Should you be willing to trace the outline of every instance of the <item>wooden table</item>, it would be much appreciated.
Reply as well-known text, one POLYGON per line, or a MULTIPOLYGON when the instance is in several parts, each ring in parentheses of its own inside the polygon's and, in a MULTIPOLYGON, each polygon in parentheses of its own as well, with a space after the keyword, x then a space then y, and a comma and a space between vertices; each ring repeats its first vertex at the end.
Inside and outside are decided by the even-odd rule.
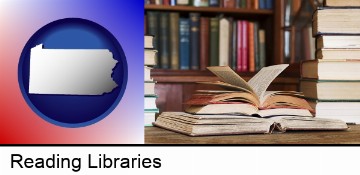
POLYGON ((150 144, 360 144, 360 125, 349 125, 350 129, 347 131, 290 131, 286 133, 261 134, 245 135, 214 136, 191 137, 181 134, 156 127, 145 127, 145 143, 150 144))

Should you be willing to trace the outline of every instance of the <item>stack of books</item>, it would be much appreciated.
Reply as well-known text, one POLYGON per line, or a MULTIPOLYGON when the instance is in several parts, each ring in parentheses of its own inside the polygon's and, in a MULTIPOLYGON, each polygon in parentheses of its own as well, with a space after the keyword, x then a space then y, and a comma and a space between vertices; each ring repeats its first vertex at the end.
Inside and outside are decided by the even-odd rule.
POLYGON ((316 10, 313 16, 313 34, 316 38, 316 60, 312 61, 306 61, 302 63, 302 79, 300 85, 300 89, 309 100, 316 113, 316 117, 340 119, 348 123, 360 124, 360 32, 360 22, 358 17, 360 14, 360 1, 326 0, 323 7, 316 10))
POLYGON ((186 103, 185 113, 181 112, 169 112, 163 113, 159 116, 154 124, 160 127, 193 136, 208 135, 242 134, 257 133, 270 133, 274 130, 284 131, 289 130, 346 130, 348 126, 343 122, 338 120, 320 119, 314 118, 312 115, 313 110, 300 92, 286 91, 265 91, 270 84, 288 65, 283 64, 263 68, 251 79, 247 82, 244 80, 228 66, 222 66, 208 67, 208 69, 218 77, 222 81, 208 82, 201 83, 219 86, 224 88, 224 90, 200 90, 189 100, 186 103))
POLYGON ((214 17, 209 17, 201 16, 200 13, 189 13, 189 18, 181 17, 179 13, 173 12, 167 12, 147 11, 145 25, 145 32, 151 35, 159 36, 155 42, 159 52, 158 57, 158 67, 163 69, 204 70, 209 66, 229 66, 238 72, 252 72, 260 70, 266 63, 266 35, 265 30, 261 28, 258 22, 243 20, 236 20, 232 18, 222 16, 214 17))
POLYGON ((272 9, 273 7, 273 0, 145 0, 145 4, 163 5, 166 6, 175 6, 179 5, 184 6, 207 7, 213 7, 234 8, 255 9, 272 9))
POLYGON ((156 82, 151 78, 150 73, 151 69, 156 65, 156 57, 157 51, 154 47, 154 37, 152 36, 146 35, 144 39, 145 46, 144 61, 144 114, 144 125, 147 126, 152 126, 152 124, 155 120, 155 116, 159 111, 156 105, 156 102, 157 96, 155 93, 155 84, 156 82))

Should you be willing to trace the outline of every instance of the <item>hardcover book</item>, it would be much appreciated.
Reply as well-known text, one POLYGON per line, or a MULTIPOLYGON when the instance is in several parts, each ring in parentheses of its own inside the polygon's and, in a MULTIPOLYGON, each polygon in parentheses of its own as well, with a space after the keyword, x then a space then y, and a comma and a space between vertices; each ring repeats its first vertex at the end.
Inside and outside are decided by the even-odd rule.
POLYGON ((200 53, 200 14, 198 13, 191 13, 189 14, 190 18, 190 66, 192 70, 197 70, 199 69, 200 53))
POLYGON ((344 121, 332 119, 325 119, 309 117, 297 117, 293 116, 266 118, 258 118, 245 116, 223 115, 193 115, 181 112, 163 112, 153 124, 156 126, 191 136, 223 135, 240 134, 264 134, 276 132, 280 133, 288 131, 319 130, 346 130, 349 128, 344 121))
POLYGON ((302 62, 301 67, 301 74, 302 78, 318 79, 323 80, 360 80, 360 73, 359 69, 360 65, 360 61, 337 60, 324 60, 318 59, 320 60, 314 60, 306 61, 302 62))
POLYGON ((180 41, 179 47, 180 65, 180 69, 184 70, 188 70, 190 67, 190 20, 186 18, 180 18, 179 21, 179 43, 180 41))

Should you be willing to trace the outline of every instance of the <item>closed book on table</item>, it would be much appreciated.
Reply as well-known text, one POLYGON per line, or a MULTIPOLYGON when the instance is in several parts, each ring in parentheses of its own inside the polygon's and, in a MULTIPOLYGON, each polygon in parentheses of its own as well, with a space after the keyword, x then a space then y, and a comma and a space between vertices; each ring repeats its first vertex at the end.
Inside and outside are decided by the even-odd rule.
POLYGON ((179 23, 179 40, 180 44, 179 47, 180 65, 180 69, 184 70, 188 70, 190 67, 190 20, 187 18, 180 18, 179 23))
POLYGON ((191 13, 189 14, 190 18, 190 66, 192 70, 197 70, 199 69, 200 51, 200 14, 198 13, 191 13))
POLYGON ((147 66, 154 66, 157 64, 156 60, 157 61, 156 57, 157 53, 157 50, 151 49, 145 49, 144 54, 144 65, 147 66))
POLYGON ((316 38, 316 49, 320 49, 324 48, 331 49, 360 49, 360 35, 322 35, 316 38))
POLYGON ((201 17, 200 20, 200 70, 206 70, 206 67, 210 66, 209 65, 209 54, 210 50, 209 49, 210 45, 209 41, 210 37, 209 35, 210 22, 209 18, 205 17, 201 17))
POLYGON ((169 28, 169 13, 160 13, 160 46, 158 50, 160 58, 160 67, 164 69, 169 69, 170 67, 170 51, 169 28))
POLYGON ((177 70, 178 68, 179 70, 179 13, 170 13, 170 34, 171 32, 169 39, 170 37, 170 53, 171 69, 177 70))
POLYGON ((210 66, 218 66, 219 64, 219 28, 219 18, 215 17, 216 18, 210 18, 210 66))
POLYGON ((360 61, 356 61, 336 60, 337 61, 331 60, 308 60, 310 61, 306 61, 302 62, 301 67, 301 74, 302 78, 308 78, 324 80, 360 80, 360 73, 359 69, 360 65, 360 61))

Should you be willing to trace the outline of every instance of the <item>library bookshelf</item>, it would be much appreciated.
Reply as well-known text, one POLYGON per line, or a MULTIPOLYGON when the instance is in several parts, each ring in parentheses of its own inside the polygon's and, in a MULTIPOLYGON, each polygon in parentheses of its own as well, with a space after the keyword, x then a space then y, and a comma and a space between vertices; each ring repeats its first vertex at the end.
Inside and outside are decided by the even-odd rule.
MULTIPOLYGON (((231 17, 235 19, 258 21, 261 28, 265 29, 266 33, 266 66, 283 63, 284 57, 284 2, 275 0, 273 6, 273 10, 255 9, 229 8, 217 7, 204 7, 180 6, 145 5, 145 13, 148 11, 171 12, 177 12, 181 15, 188 15, 189 13, 196 12, 201 14, 202 16, 213 17, 217 16, 221 14, 227 17, 231 17)), ((213 81, 218 79, 208 71, 198 70, 181 70, 159 69, 153 69, 151 75, 157 83, 155 89, 158 96, 157 105, 161 112, 166 111, 183 111, 184 106, 183 103, 190 98, 193 93, 197 90, 204 89, 216 89, 216 87, 195 83, 201 81, 213 81)), ((293 64, 283 73, 277 78, 269 88, 269 90, 297 90, 299 79, 299 64, 293 64)), ((238 74, 246 80, 249 80, 257 72, 238 72, 238 74)))

